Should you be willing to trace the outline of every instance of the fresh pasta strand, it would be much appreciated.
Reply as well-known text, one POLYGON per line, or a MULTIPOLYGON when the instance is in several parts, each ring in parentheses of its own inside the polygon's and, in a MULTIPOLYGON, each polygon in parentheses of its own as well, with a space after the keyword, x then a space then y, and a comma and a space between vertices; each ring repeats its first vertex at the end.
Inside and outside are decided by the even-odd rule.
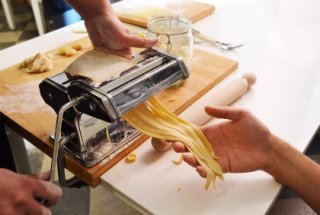
POLYGON ((217 176, 223 181, 223 172, 212 147, 199 127, 189 122, 182 119, 167 109, 159 100, 154 97, 152 97, 143 103, 123 114, 123 118, 134 127, 144 133, 152 137, 172 141, 179 141, 184 143, 187 148, 197 160, 201 166, 205 168, 207 172, 207 176, 205 185, 205 189, 208 189, 211 183, 215 189, 215 181, 217 176))

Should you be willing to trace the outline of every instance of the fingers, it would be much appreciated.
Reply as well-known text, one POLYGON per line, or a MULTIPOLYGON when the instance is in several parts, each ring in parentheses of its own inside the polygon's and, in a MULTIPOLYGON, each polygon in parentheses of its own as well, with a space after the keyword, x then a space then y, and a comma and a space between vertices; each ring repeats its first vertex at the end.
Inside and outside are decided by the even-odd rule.
POLYGON ((201 177, 206 178, 207 177, 207 173, 204 167, 200 166, 198 166, 197 165, 196 170, 201 177))
POLYGON ((205 178, 207 177, 207 173, 204 167, 201 166, 197 161, 193 155, 189 154, 185 154, 184 153, 183 160, 191 166, 195 168, 196 168, 196 170, 201 177, 205 178))
POLYGON ((228 107, 214 107, 208 106, 204 108, 207 114, 214 117, 227 119, 236 121, 237 120, 241 119, 247 112, 246 110, 228 107))
POLYGON ((175 142, 174 144, 173 142, 173 147, 176 152, 179 153, 188 152, 188 151, 184 144, 180 142, 175 142))
POLYGON ((151 143, 153 147, 156 151, 163 152, 169 149, 172 144, 172 142, 167 141, 155 138, 152 138, 151 141, 151 143))
MULTIPOLYGON (((198 162, 193 155, 189 154, 184 154, 183 156, 183 160, 191 166, 194 167, 201 177, 205 178, 207 177, 207 173, 204 167, 201 166, 198 162)), ((183 143, 179 142, 175 142, 173 145, 174 150, 179 153, 188 152, 187 148, 185 147, 183 143)))
POLYGON ((131 35, 127 37, 125 42, 126 46, 130 47, 147 48, 151 47, 157 44, 158 40, 157 38, 151 39, 138 37, 134 35, 131 35))
MULTIPOLYGON (((195 167, 199 165, 199 164, 196 159, 195 159, 193 155, 189 154, 184 154, 183 159, 184 161, 193 167, 195 167)), ((181 153, 188 152, 187 148, 185 147, 183 143, 179 142, 175 142, 173 145, 174 150, 178 153, 181 153)))
POLYGON ((29 204, 26 204, 26 208, 24 209, 26 209, 25 214, 30 215, 50 215, 52 214, 50 210, 51 209, 49 209, 40 203, 35 200, 32 200, 27 203, 29 204))
POLYGON ((132 59, 132 52, 130 48, 125 48, 121 50, 112 50, 110 53, 123 57, 129 60, 132 59))
POLYGON ((25 206, 24 209, 24 213, 22 214, 33 215, 51 215, 51 211, 49 209, 42 205, 38 202, 34 200, 30 200, 25 206))
POLYGON ((44 206, 40 207, 42 208, 42 215, 52 215, 51 211, 47 208, 44 206))
POLYGON ((195 167, 199 166, 199 164, 193 155, 188 154, 184 154, 183 159, 184 161, 190 165, 190 166, 195 167))
POLYGON ((48 203, 47 206, 52 206, 58 203, 62 195, 62 191, 61 188, 50 182, 39 180, 34 180, 33 183, 33 194, 35 198, 40 199, 46 199, 48 203))
POLYGON ((130 48, 126 48, 119 50, 112 50, 108 48, 105 46, 97 46, 93 48, 96 48, 94 49, 102 52, 103 52, 107 54, 112 54, 117 55, 121 57, 125 58, 129 60, 132 59, 132 52, 130 48))

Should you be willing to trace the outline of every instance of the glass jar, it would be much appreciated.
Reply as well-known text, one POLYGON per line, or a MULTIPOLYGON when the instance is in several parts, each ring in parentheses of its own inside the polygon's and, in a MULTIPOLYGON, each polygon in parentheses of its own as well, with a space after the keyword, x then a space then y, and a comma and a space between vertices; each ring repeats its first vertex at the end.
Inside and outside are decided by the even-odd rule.
MULTIPOLYGON (((156 47, 157 49, 162 50, 174 55, 179 56, 183 59, 189 71, 191 71, 191 61, 193 50, 193 40, 191 24, 190 20, 180 16, 159 16, 151 18, 148 22, 146 38, 158 38, 159 41, 156 47)), ((183 81, 180 81, 172 85, 178 87, 183 85, 183 81)))

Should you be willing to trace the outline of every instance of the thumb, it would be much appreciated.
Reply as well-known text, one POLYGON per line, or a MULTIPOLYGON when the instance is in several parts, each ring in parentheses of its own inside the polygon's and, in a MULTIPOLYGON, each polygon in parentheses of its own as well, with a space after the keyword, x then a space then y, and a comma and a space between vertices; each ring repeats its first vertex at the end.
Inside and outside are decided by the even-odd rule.
POLYGON ((130 35, 127 39, 125 43, 126 43, 126 46, 130 47, 147 48, 151 47, 157 44, 158 40, 157 38, 152 38, 154 39, 148 38, 143 38, 132 35, 130 35))
POLYGON ((226 119, 233 120, 238 120, 242 118, 245 111, 241 109, 239 109, 228 107, 218 107, 206 106, 205 109, 206 113, 211 116, 213 117, 226 119))

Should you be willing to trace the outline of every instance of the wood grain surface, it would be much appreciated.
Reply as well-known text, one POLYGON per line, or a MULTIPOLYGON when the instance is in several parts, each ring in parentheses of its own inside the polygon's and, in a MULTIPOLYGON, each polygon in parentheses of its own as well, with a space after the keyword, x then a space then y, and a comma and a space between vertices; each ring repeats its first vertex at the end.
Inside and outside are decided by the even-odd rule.
MULTIPOLYGON (((76 56, 68 57, 56 55, 58 49, 47 52, 53 58, 54 69, 49 72, 38 74, 27 74, 18 69, 17 64, 0 72, 0 111, 3 116, 5 123, 22 136, 48 155, 52 157, 53 148, 53 144, 49 141, 48 136, 53 130, 55 125, 56 115, 52 109, 44 103, 39 93, 38 86, 43 79, 63 71, 70 63, 83 53, 92 48, 91 44, 88 38, 84 38, 79 40, 84 46, 84 50, 77 52, 76 56)), ((191 75, 182 88, 169 88, 156 96, 171 110, 176 113, 180 113, 225 77, 237 68, 237 62, 211 53, 196 49, 193 58, 191 75)), ((65 159, 66 168, 93 187, 97 186, 100 182, 100 176, 131 152, 148 138, 146 135, 139 135, 130 146, 112 160, 108 162, 103 161, 92 167, 86 168, 66 154, 65 159)))
POLYGON ((213 5, 196 2, 181 0, 176 0, 166 1, 162 4, 157 4, 157 2, 151 1, 141 3, 137 4, 130 0, 125 0, 121 2, 121 6, 115 10, 120 20, 127 23, 143 27, 147 26, 148 19, 155 16, 174 15, 180 15, 191 20, 193 23, 213 13, 215 9, 213 5))

